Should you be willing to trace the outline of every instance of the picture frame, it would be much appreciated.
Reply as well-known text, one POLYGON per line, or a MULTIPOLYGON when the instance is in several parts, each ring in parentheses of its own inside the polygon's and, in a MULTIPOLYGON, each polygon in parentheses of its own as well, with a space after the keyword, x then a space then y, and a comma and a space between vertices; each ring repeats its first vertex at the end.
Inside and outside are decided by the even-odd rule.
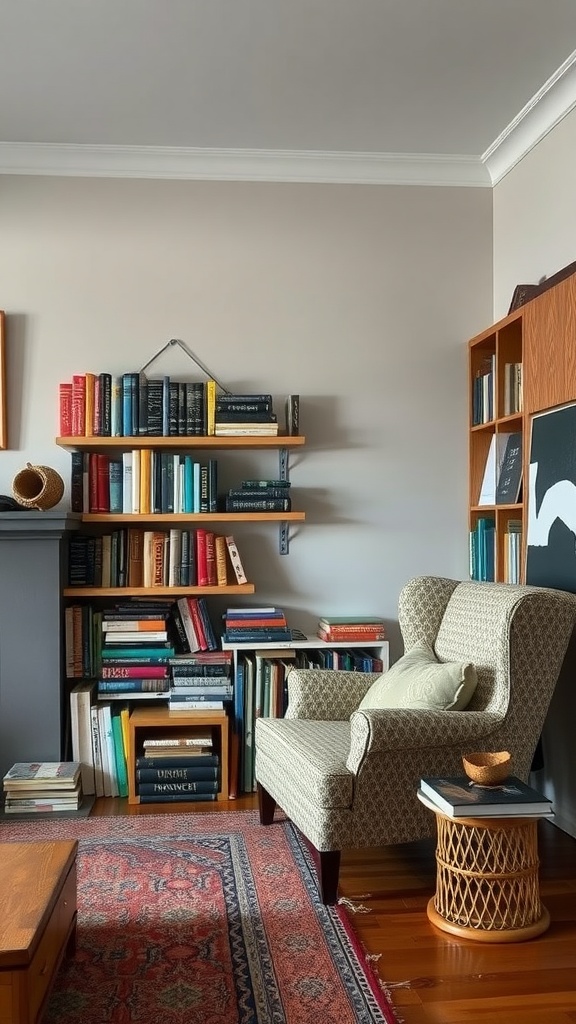
POLYGON ((6 395, 7 391, 6 352, 5 325, 5 315, 4 311, 0 310, 0 450, 4 450, 8 447, 7 424, 7 400, 6 395))

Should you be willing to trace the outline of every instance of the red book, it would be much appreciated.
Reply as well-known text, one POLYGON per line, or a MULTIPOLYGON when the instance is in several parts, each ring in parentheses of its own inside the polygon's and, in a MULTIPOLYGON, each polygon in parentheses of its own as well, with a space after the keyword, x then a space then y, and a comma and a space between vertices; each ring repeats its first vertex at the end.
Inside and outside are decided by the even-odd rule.
POLYGON ((86 436, 86 431, 85 417, 86 413, 86 380, 85 375, 78 375, 73 375, 72 381, 71 402, 72 426, 72 436, 86 436))
POLYGON ((97 511, 106 513, 110 511, 109 483, 109 457, 103 454, 97 454, 97 511))
POLYGON ((382 631, 375 631, 371 633, 366 631, 360 632, 342 632, 334 630, 327 632, 318 628, 317 634, 319 638, 327 642, 359 642, 370 643, 383 641, 386 637, 382 631))
POLYGON ((59 384, 59 432, 62 437, 72 436, 73 432, 72 427, 72 382, 63 382, 59 384))
POLYGON ((118 666, 102 667, 101 674, 103 679, 146 678, 168 678, 168 670, 166 666, 162 665, 134 665, 130 666, 118 666))
POLYGON ((206 540, 206 529, 199 527, 196 531, 196 550, 197 572, 197 586, 209 586, 207 561, 206 540))
POLYGON ((88 456, 88 473, 89 501, 88 508, 90 513, 95 513, 100 512, 98 490, 98 476, 99 472, 98 461, 98 454, 94 452, 90 452, 88 456))
POLYGON ((206 553, 206 572, 208 584, 210 586, 217 586, 216 560, 215 539, 215 534, 212 532, 207 530, 205 539, 206 553))
POLYGON ((209 647, 201 616, 198 607, 198 599, 193 597, 188 597, 187 600, 194 628, 199 644, 201 650, 206 651, 209 647))

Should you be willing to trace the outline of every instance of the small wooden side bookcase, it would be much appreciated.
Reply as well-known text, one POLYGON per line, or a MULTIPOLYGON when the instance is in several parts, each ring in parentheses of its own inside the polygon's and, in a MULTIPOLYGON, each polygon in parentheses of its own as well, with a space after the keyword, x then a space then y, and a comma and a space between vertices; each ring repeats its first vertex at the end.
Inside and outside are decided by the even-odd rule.
POLYGON ((229 792, 229 721, 225 711, 197 711, 171 713, 168 707, 142 708, 138 707, 131 712, 129 720, 127 762, 128 784, 128 804, 140 804, 140 799, 136 785, 136 760, 140 753, 141 732, 161 731, 165 732, 174 729, 182 730, 191 727, 209 729, 212 733, 215 749, 220 758, 220 788, 217 795, 217 801, 228 800, 229 792))

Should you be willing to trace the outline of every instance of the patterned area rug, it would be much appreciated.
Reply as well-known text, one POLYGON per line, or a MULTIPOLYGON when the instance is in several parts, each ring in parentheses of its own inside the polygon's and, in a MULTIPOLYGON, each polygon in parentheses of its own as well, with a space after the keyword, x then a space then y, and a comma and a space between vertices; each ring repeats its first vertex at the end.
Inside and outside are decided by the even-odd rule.
POLYGON ((79 838, 78 943, 76 955, 60 968, 43 1024, 331 1024, 392 1024, 397 1018, 354 937, 342 908, 326 908, 319 902, 309 852, 290 823, 282 820, 267 828, 260 827, 256 812, 137 816, 1 823, 0 842, 79 838))

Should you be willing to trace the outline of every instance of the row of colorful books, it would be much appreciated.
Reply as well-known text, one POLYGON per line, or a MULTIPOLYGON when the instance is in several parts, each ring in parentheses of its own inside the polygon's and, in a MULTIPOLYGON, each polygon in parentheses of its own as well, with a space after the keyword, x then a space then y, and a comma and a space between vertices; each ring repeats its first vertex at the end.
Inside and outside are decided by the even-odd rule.
POLYGON ((69 541, 69 586, 96 587, 213 586, 227 586, 231 576, 238 583, 247 583, 247 578, 234 536, 217 534, 206 528, 158 530, 152 530, 130 527, 119 529, 103 535, 73 534, 69 541))
POLYGON ((276 435, 279 431, 271 394, 235 394, 218 392, 216 383, 212 378, 202 382, 174 380, 169 376, 151 378, 141 371, 114 376, 108 372, 75 374, 71 380, 59 384, 59 422, 60 436, 111 436, 115 437, 158 436, 192 436, 248 434, 276 435))
POLYGON ((201 597, 190 596, 177 599, 134 599, 116 603, 103 609, 84 603, 69 604, 65 610, 65 661, 67 679, 79 679, 89 677, 114 678, 117 671, 120 677, 152 677, 165 670, 169 659, 175 655, 217 650, 219 641, 209 613, 207 601, 201 597), (126 634, 121 640, 126 645, 114 658, 111 654, 113 638, 122 633, 126 634))
POLYGON ((192 514, 218 511, 217 460, 211 459, 206 463, 198 462, 190 455, 147 449, 132 449, 116 459, 102 453, 73 452, 71 458, 71 506, 73 511, 87 513, 142 514, 192 514))

